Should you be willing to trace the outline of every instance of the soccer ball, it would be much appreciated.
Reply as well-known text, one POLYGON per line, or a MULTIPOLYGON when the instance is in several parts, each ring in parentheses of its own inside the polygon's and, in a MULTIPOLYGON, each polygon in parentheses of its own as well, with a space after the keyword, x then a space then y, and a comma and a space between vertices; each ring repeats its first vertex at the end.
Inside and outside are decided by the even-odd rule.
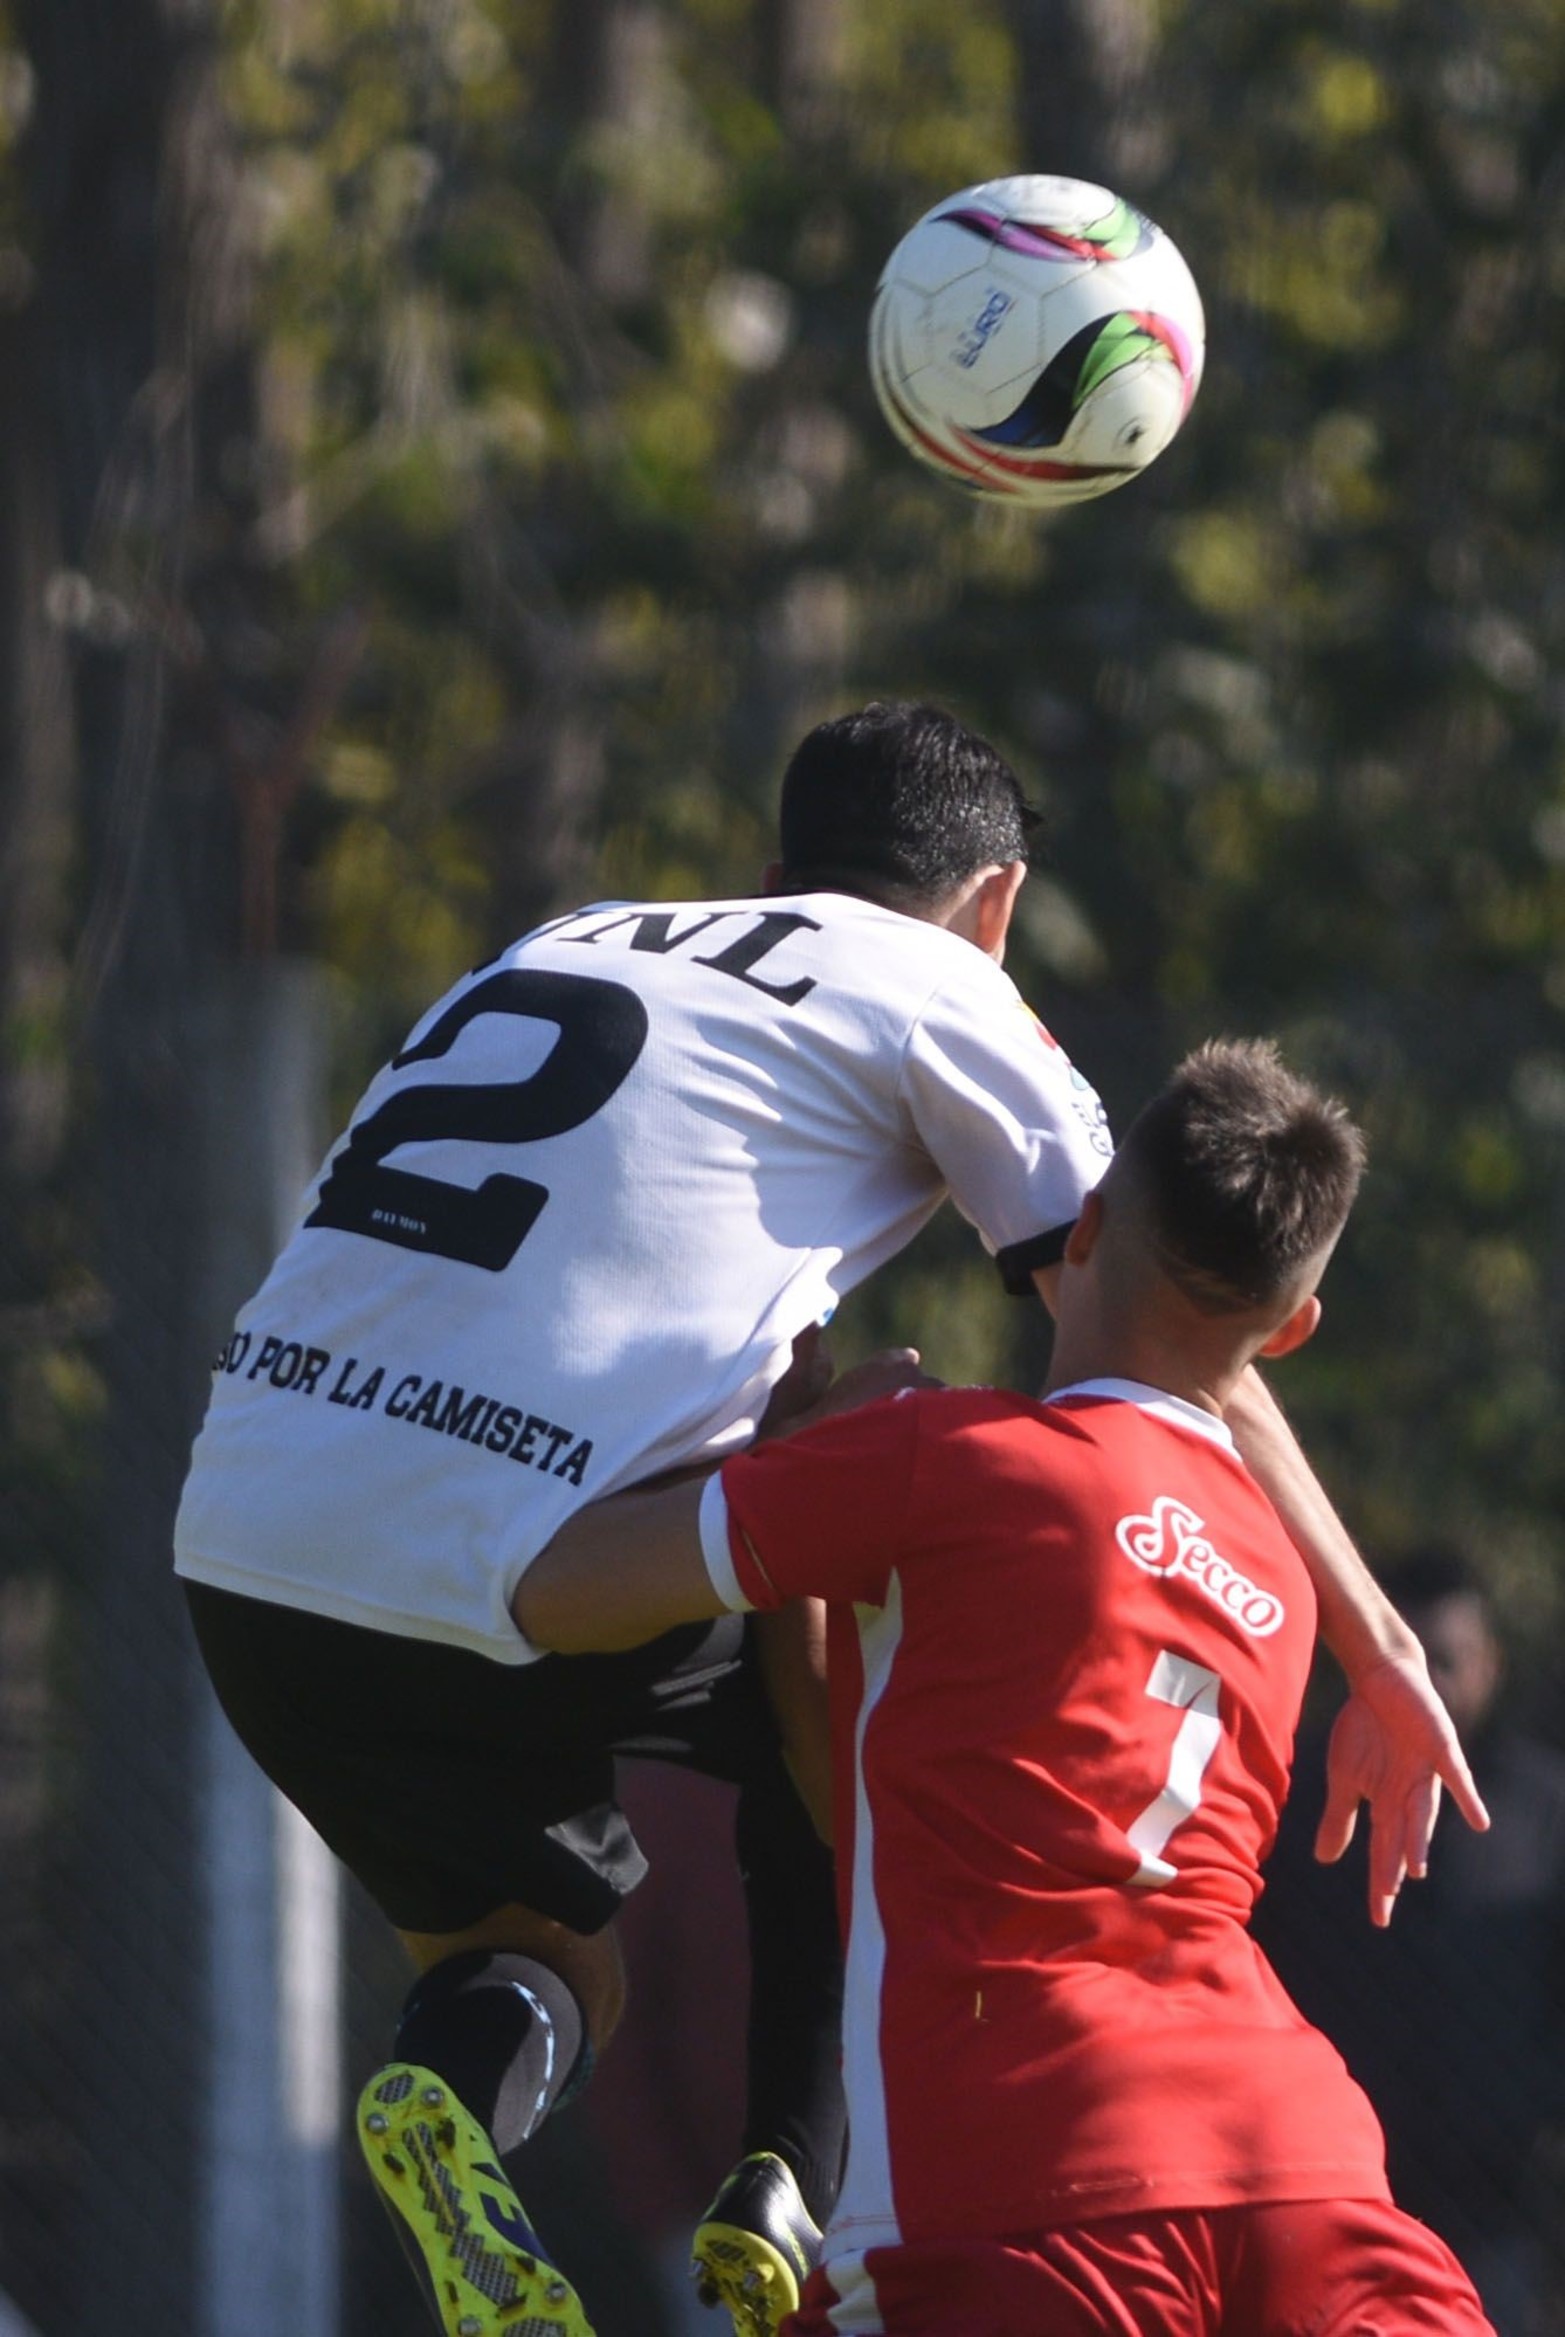
POLYGON ((1195 396, 1204 363, 1204 318, 1197 285, 1176 246, 1151 220, 1102 187, 1059 176, 1029 175, 994 180, 958 192, 926 213, 895 248, 879 282, 870 325, 870 369, 881 408, 901 443, 940 476, 984 497, 1045 509, 1102 495, 1142 471, 1173 440, 1195 396))

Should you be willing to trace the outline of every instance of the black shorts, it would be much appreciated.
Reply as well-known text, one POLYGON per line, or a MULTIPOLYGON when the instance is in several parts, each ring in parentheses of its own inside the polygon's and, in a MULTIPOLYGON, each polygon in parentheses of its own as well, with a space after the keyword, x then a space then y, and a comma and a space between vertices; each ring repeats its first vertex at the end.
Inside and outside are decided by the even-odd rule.
POLYGON ((184 1585, 202 1655, 223 1710, 256 1763, 308 1820, 399 1929, 437 1933, 460 1930, 514 1901, 584 1934, 602 1929, 647 1869, 615 1794, 616 1755, 667 1759, 739 1783, 779 1762, 776 1733, 741 1615, 684 1627, 643 1648, 603 1656, 549 1657, 515 1668, 451 1646, 397 1637, 187 1581, 184 1585))

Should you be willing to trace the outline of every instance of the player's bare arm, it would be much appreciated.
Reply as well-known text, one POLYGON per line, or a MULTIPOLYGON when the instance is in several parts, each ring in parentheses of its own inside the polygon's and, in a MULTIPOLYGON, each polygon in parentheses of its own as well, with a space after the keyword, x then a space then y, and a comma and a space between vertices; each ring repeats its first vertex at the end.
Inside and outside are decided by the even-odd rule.
POLYGON ((1240 1382, 1226 1415, 1243 1457, 1272 1500, 1308 1566, 1319 1602, 1321 1636, 1342 1667, 1352 1692, 1330 1739, 1326 1806, 1317 1835, 1316 1856, 1328 1861, 1341 1857, 1353 1836, 1361 1801, 1370 1809, 1369 1908, 1376 1926, 1388 1924, 1403 1879, 1423 1876, 1443 1785, 1470 1826, 1483 1831, 1490 1823, 1449 1716, 1430 1680, 1421 1645, 1374 1579, 1313 1472, 1274 1397, 1253 1366, 1240 1382))
MULTIPOLYGON (((611 1652, 641 1644, 684 1622, 710 1618, 725 1611, 701 1554, 700 1509, 706 1474, 610 1496, 575 1513, 527 1569, 511 1598, 511 1617, 532 1646, 554 1653, 611 1652)), ((940 1384, 921 1371, 916 1350, 886 1350, 841 1374, 807 1407, 770 1425, 769 1435, 789 1434, 835 1413, 912 1387, 940 1384)))
POLYGON ((586 1506, 570 1518, 527 1569, 511 1598, 511 1615, 532 1646, 555 1653, 612 1652, 642 1644, 685 1622, 714 1617, 725 1610, 703 1563, 699 1530, 700 1503, 706 1479, 702 1477, 650 1490, 632 1490, 586 1506))

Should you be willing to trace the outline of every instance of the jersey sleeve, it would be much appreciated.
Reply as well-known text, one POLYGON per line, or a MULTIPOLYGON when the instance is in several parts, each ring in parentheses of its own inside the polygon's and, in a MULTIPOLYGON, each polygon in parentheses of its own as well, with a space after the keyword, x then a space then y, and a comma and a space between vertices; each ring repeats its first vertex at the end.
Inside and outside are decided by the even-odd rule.
POLYGON ((973 967, 948 980, 927 1004, 911 1034, 902 1070, 901 1097, 920 1139, 944 1177, 953 1199, 994 1255, 1008 1291, 1030 1293, 1032 1271, 1057 1261, 1085 1194, 1100 1180, 1112 1155, 1112 1141, 1101 1101, 998 966, 975 951, 973 967))
POLYGON ((918 1400, 905 1396, 882 1400, 836 1416, 788 1438, 766 1443, 726 1464, 719 1479, 726 1516, 720 1518, 710 1497, 702 1518, 703 1541, 714 1585, 729 1603, 767 1610, 797 1596, 816 1596, 835 1603, 882 1604, 906 1529, 918 1434, 918 1400), (727 1551, 713 1551, 713 1540, 726 1527, 727 1551))

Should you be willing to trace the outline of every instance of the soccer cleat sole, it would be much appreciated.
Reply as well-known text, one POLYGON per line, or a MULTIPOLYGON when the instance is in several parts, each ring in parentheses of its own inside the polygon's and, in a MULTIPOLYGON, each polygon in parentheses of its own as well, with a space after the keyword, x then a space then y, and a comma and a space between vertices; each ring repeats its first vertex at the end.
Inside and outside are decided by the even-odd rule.
POLYGON ((692 2274, 702 2301, 710 2305, 721 2303, 729 2311, 736 2337, 776 2337, 787 2315, 798 2307, 801 2285, 797 2271, 779 2249, 757 2233, 731 2223, 710 2220, 697 2228, 692 2245, 692 2274))
POLYGON ((532 2236, 520 2204, 493 2156, 493 2143, 437 2074, 414 2064, 393 2064, 377 2072, 360 2096, 355 2124, 372 2180, 423 2265, 425 2281, 445 2337, 594 2337, 579 2300, 564 2276, 520 2240, 532 2236))

